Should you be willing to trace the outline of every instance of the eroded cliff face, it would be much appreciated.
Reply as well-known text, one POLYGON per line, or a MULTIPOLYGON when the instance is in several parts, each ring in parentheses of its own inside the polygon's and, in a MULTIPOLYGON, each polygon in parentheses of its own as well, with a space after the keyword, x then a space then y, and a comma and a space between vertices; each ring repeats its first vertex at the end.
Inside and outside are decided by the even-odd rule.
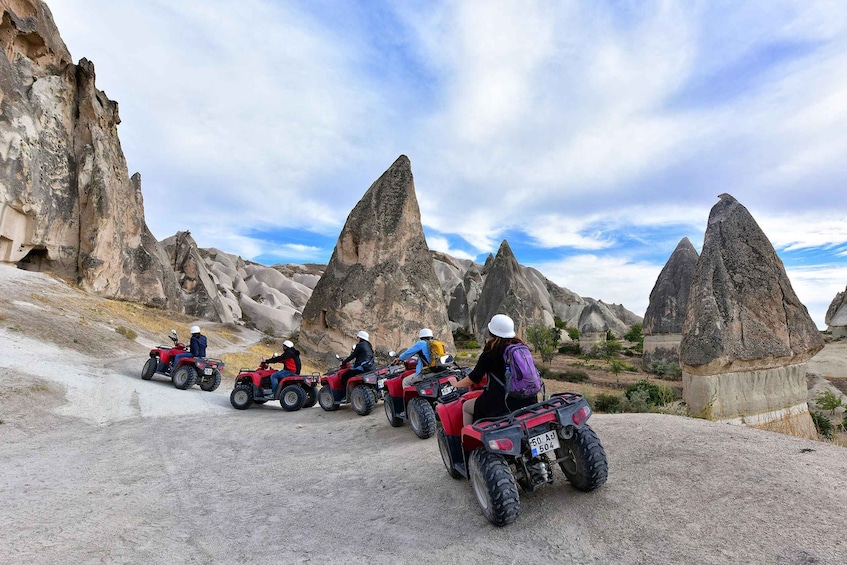
POLYGON ((39 0, 0 0, 0 43, 4 49, 0 59, 0 262, 35 270, 48 270, 77 280, 83 289, 108 297, 129 300, 182 311, 179 285, 163 250, 145 224, 140 175, 130 179, 117 132, 120 119, 117 104, 96 88, 94 65, 84 58, 75 66, 45 3, 39 0))

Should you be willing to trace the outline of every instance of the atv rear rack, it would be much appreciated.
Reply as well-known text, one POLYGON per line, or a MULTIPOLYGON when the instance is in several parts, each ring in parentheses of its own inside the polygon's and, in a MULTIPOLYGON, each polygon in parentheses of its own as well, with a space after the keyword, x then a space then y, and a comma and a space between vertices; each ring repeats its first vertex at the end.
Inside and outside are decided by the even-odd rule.
POLYGON ((565 408, 566 409, 584 401, 584 396, 576 393, 563 392, 554 394, 548 399, 517 410, 506 416, 494 418, 483 418, 472 424, 472 428, 480 433, 489 432, 506 428, 518 424, 527 432, 526 420, 565 408))

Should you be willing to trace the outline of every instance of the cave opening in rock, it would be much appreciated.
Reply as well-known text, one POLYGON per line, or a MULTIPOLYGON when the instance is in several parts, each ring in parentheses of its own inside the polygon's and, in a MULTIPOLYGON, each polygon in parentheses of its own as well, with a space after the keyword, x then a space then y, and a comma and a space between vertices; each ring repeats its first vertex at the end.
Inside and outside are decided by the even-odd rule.
POLYGON ((26 256, 17 262, 17 268, 24 270, 38 272, 42 272, 46 270, 49 263, 48 256, 46 248, 40 247, 36 247, 29 251, 26 256))

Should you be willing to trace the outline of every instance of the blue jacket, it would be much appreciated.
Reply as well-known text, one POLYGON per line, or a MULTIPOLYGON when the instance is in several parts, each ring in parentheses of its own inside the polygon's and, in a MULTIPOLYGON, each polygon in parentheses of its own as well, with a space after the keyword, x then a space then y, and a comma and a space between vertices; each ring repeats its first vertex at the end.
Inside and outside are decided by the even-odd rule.
POLYGON ((412 357, 413 355, 418 354, 418 358, 416 368, 416 374, 421 372, 425 364, 428 365, 430 362, 429 356, 430 354, 428 341, 422 339, 400 354, 398 358, 402 361, 404 361, 412 357))
POLYGON ((192 335, 189 349, 191 354, 195 357, 206 357, 207 340, 206 336, 202 335, 196 336, 192 335))

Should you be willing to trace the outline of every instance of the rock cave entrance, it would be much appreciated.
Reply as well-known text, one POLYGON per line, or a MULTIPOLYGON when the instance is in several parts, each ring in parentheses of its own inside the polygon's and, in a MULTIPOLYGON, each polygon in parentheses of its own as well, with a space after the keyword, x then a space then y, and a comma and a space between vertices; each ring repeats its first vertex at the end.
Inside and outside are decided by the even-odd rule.
POLYGON ((24 258, 17 262, 17 268, 29 271, 42 272, 46 270, 49 263, 47 248, 40 247, 31 249, 24 258))

